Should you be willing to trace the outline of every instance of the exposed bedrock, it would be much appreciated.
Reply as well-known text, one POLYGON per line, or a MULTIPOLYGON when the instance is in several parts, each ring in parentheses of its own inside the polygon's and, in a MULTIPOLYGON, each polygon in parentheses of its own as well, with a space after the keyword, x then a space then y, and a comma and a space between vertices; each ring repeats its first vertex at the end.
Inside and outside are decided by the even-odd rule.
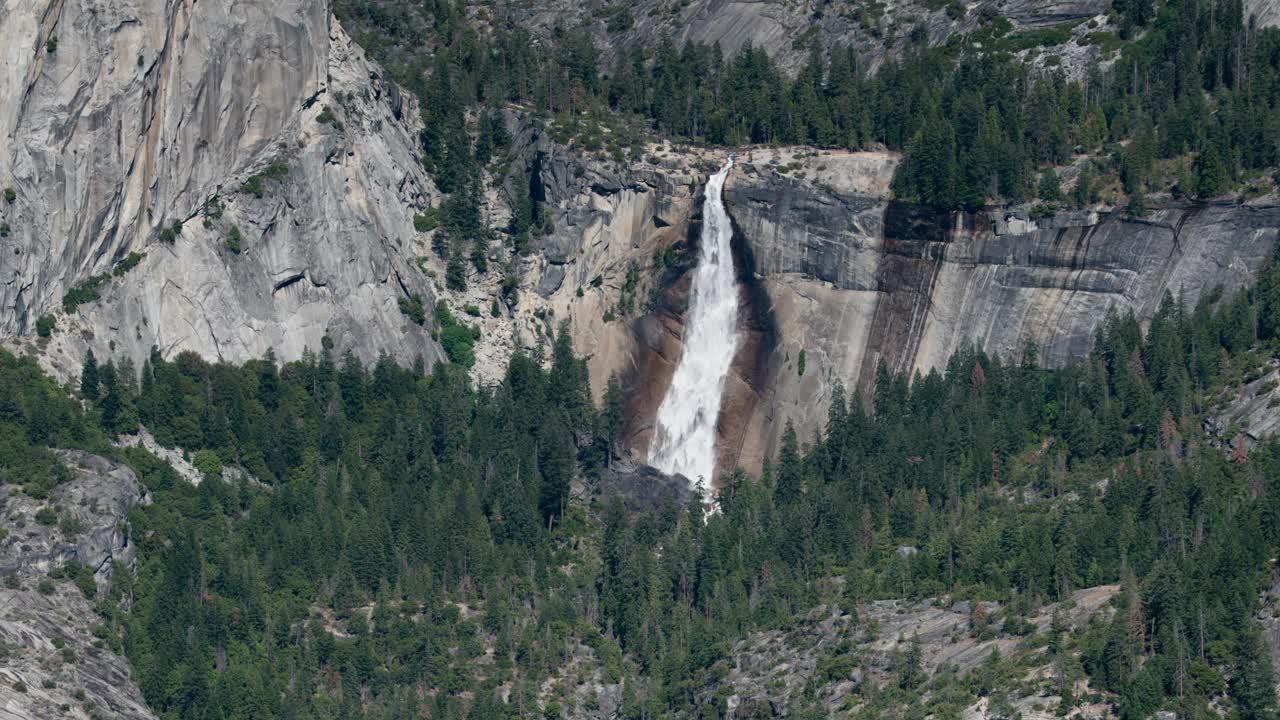
POLYGON ((686 236, 701 197, 701 157, 654 149, 648 160, 627 164, 584 158, 581 151, 558 144, 535 122, 524 119, 517 126, 511 155, 518 158, 502 187, 508 203, 514 203, 529 192, 552 218, 553 232, 530 239, 531 252, 521 258, 519 303, 512 310, 511 326, 485 333, 482 343, 498 338, 510 338, 484 372, 500 378, 511 350, 517 347, 531 348, 547 341, 561 320, 569 321, 576 351, 587 360, 593 393, 599 401, 611 376, 617 374, 634 398, 657 386, 659 402, 670 375, 639 370, 647 361, 638 348, 658 342, 651 315, 641 319, 657 285, 669 286, 680 273, 657 262, 667 248, 681 248, 680 269, 690 266, 683 256, 686 236))
POLYGON ((0 186, 14 188, 14 201, 0 203, 0 219, 12 229, 0 255, 0 337, 32 337, 37 316, 54 313, 59 326, 43 356, 59 375, 77 370, 84 349, 141 360, 154 344, 168 357, 188 349, 211 359, 240 362, 272 348, 291 359, 326 336, 370 359, 385 348, 408 363, 420 355, 429 364, 440 354, 427 329, 413 324, 399 310, 398 299, 417 292, 431 303, 429 286, 412 265, 413 213, 428 205, 435 190, 417 158, 417 109, 349 39, 322 3, 294 1, 248 4, 19 0, 0 14, 0 35, 15 39, 0 54, 0 186), (132 251, 146 254, 135 268, 96 287, 98 296, 62 314, 63 296, 93 276, 108 273, 132 251))
POLYGON ((749 427, 741 438, 721 438, 736 445, 737 462, 752 471, 775 450, 785 422, 791 419, 803 439, 812 439, 823 424, 834 384, 869 393, 879 362, 899 371, 924 373, 942 366, 951 354, 968 342, 1007 358, 1018 357, 1033 342, 1044 365, 1060 366, 1088 353, 1095 330, 1112 307, 1149 321, 1166 291, 1193 305, 1201 294, 1220 286, 1229 293, 1250 282, 1280 233, 1280 208, 1273 204, 1212 204, 1158 209, 1141 219, 1124 219, 1119 213, 1068 211, 1034 221, 1014 210, 944 213, 886 200, 894 161, 883 154, 834 154, 808 156, 785 177, 773 163, 743 161, 730 177, 725 194, 729 210, 754 264, 753 287, 766 293, 776 344, 751 367, 766 392, 751 403, 742 402, 743 391, 727 397, 720 428, 749 427))
POLYGON ((130 675, 129 664, 94 635, 94 628, 101 621, 86 593, 70 579, 51 580, 47 574, 72 561, 92 571, 79 579, 85 590, 106 594, 115 572, 133 572, 135 561, 127 515, 133 506, 150 504, 150 497, 131 469, 114 461, 79 450, 55 450, 68 469, 67 480, 53 488, 44 501, 0 483, 6 499, 0 503, 0 526, 8 530, 0 540, 0 647, 7 653, 0 665, 0 718, 106 717, 142 720, 154 717, 130 675), (51 525, 41 513, 56 513, 57 523, 51 525))

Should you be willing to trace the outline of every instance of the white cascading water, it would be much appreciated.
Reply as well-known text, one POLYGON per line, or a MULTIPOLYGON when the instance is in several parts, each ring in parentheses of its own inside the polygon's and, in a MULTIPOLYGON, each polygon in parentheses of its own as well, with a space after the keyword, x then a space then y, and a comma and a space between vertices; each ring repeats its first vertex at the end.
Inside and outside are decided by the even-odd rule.
POLYGON ((705 193, 699 263, 693 279, 682 354, 671 383, 657 414, 655 435, 649 455, 649 464, 665 473, 681 473, 696 486, 710 486, 716 463, 716 429, 724 385, 737 345, 736 333, 738 296, 731 247, 732 228, 722 201, 722 188, 732 163, 731 159, 708 180, 705 193))

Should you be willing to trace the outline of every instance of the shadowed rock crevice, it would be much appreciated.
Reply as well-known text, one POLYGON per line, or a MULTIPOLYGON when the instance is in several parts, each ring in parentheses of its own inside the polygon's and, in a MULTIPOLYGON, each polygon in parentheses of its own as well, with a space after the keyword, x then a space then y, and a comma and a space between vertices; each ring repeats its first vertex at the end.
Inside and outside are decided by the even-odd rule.
POLYGON ((943 211, 930 207, 890 201, 884 211, 883 257, 876 271, 876 287, 880 295, 875 308, 862 365, 855 385, 866 407, 871 407, 877 369, 882 364, 893 372, 909 371, 918 350, 924 324, 930 311, 935 287, 948 244, 954 239, 955 224, 965 222, 965 214, 943 211))

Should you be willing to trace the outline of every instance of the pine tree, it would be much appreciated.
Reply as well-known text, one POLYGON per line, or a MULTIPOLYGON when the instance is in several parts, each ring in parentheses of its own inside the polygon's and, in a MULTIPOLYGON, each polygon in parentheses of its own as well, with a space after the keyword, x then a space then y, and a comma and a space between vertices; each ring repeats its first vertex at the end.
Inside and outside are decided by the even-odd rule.
POLYGON ((1196 193, 1199 198, 1206 199, 1214 197, 1219 194, 1222 181, 1222 174, 1221 166, 1217 151, 1212 145, 1208 145, 1201 152, 1196 164, 1196 193))
POLYGON ((547 428, 541 435, 541 455, 539 459, 539 468, 542 479, 542 486, 539 499, 539 506, 543 517, 548 523, 563 515, 574 473, 577 454, 572 430, 561 420, 549 423, 543 427, 547 428))
POLYGON ((618 376, 615 372, 608 381, 604 397, 604 406, 601 412, 601 421, 602 431, 609 446, 609 454, 607 462, 612 463, 612 458, 617 453, 616 444, 620 440, 624 424, 624 396, 618 376))
POLYGON ((99 395, 99 375, 97 362, 92 349, 87 349, 85 355, 80 376, 80 383, 79 390, 82 397, 91 401, 97 400, 99 395))
POLYGON ((467 290, 467 276, 465 256, 462 249, 462 243, 455 239, 449 261, 446 268, 446 286, 451 290, 459 292, 467 290))
POLYGON ((1058 202, 1061 198, 1061 194, 1060 183, 1058 175, 1054 168, 1050 167, 1045 170, 1041 175, 1039 184, 1038 193, 1040 199, 1047 202, 1058 202))
POLYGON ((780 507, 792 505, 800 499, 803 493, 802 470, 797 436, 793 424, 788 419, 783 433, 776 471, 777 481, 774 491, 775 504, 780 507))

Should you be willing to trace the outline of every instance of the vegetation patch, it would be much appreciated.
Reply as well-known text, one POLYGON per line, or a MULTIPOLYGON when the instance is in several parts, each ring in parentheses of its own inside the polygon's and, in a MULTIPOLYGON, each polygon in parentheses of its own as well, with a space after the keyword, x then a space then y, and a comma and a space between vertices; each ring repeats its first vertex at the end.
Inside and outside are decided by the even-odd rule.
POLYGON ((146 254, 138 252, 130 252, 127 256, 116 263, 110 272, 92 276, 69 290, 64 294, 62 305, 65 312, 69 314, 73 313, 80 304, 96 301, 100 298, 99 289, 106 283, 114 278, 120 278, 139 264, 146 254))
POLYGON ((474 363, 474 346, 481 334, 478 327, 468 325, 458 320, 452 313, 444 301, 440 299, 436 306, 436 317, 438 325, 438 339, 451 362, 465 368, 470 368, 474 363))
POLYGON ((256 198, 260 199, 264 196, 266 184, 271 181, 278 181, 288 176, 289 168, 287 164, 277 161, 267 166, 264 170, 249 177, 241 186, 241 192, 253 195, 256 198))

